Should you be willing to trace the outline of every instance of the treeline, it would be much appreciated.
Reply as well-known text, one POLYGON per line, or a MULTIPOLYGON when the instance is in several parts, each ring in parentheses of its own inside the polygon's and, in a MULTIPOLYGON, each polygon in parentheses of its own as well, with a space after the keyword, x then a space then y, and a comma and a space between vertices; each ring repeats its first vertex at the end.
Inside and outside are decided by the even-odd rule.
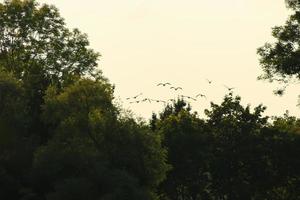
MULTIPOLYGON (((282 117, 273 118, 271 123, 263 114, 265 107, 260 105, 252 109, 248 106, 242 106, 240 97, 228 93, 220 105, 211 103, 211 108, 205 111, 206 118, 200 118, 183 99, 178 99, 172 104, 167 105, 160 113, 154 114, 149 122, 139 121, 114 104, 114 88, 96 67, 99 54, 90 49, 87 36, 76 29, 70 30, 66 28, 64 21, 55 7, 47 5, 39 5, 33 0, 10 0, 0 4, 0 199, 11 200, 145 200, 229 200, 233 199, 254 200, 293 200, 300 199, 300 162, 298 158, 300 151, 300 120, 286 114, 282 117)), ((267 55, 268 49, 261 60, 266 73, 268 68, 276 65, 266 60, 273 58, 267 55)), ((291 4, 292 8, 297 9, 297 4, 291 4)), ((273 51, 272 56, 277 52, 273 51)))
POLYGON ((187 200, 218 199, 273 199, 299 199, 300 171, 298 167, 300 163, 298 158, 300 147, 299 120, 286 114, 284 117, 276 118, 272 124, 267 122, 267 117, 261 117, 265 107, 257 106, 252 113, 249 107, 240 106, 240 98, 229 94, 220 105, 212 104, 210 110, 206 110, 208 119, 200 119, 195 113, 191 113, 183 101, 178 101, 175 105, 166 107, 155 124, 155 129, 162 138, 162 146, 168 150, 168 162, 172 168, 167 173, 167 177, 162 183, 159 188, 164 199, 187 200))

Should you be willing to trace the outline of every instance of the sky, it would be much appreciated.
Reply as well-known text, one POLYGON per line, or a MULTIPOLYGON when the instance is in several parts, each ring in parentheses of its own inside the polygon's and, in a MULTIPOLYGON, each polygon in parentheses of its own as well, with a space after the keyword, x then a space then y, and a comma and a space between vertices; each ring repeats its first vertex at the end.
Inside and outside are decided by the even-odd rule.
POLYGON ((267 107, 266 115, 282 115, 288 109, 292 115, 299 116, 300 108, 296 107, 299 93, 297 85, 290 85, 283 97, 273 96, 273 90, 278 88, 278 84, 261 81, 257 81, 257 77, 263 73, 259 64, 259 57, 255 51, 265 43, 273 41, 271 34, 271 28, 277 25, 282 25, 289 15, 283 0, 184 0, 87 0, 83 1, 65 0, 39 0, 40 3, 53 4, 59 9, 69 28, 78 28, 88 35, 91 47, 102 55, 99 61, 99 66, 105 75, 116 87, 115 93, 116 99, 126 109, 130 109, 139 117, 149 118, 153 111, 157 112, 163 108, 163 103, 145 103, 131 104, 125 99, 143 92, 142 98, 148 98, 165 100, 182 95, 194 96, 199 93, 205 94, 207 97, 191 103, 194 110, 202 115, 204 109, 209 108, 210 102, 220 103, 228 90, 222 85, 235 87, 234 94, 241 96, 243 105, 251 104, 252 107, 262 104, 267 107), (155 86, 161 82, 169 82, 173 85, 182 87, 184 91, 176 92, 166 87, 155 86), (205 79, 213 80, 210 85, 205 79))

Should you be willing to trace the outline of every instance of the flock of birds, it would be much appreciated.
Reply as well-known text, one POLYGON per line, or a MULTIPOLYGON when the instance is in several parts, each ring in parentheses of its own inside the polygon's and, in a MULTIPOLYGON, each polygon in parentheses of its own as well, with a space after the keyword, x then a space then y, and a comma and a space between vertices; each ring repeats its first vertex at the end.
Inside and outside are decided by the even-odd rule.
MULTIPOLYGON (((163 103, 165 104, 169 102, 173 102, 177 101, 174 99, 162 100, 158 99, 154 99, 146 97, 143 97, 143 93, 140 93, 136 95, 131 97, 127 97, 126 100, 129 101, 130 104, 136 104, 146 102, 150 103, 154 102, 159 103, 163 103)), ((182 95, 178 95, 178 98, 181 98, 185 100, 189 100, 198 101, 199 99, 203 99, 207 100, 207 96, 205 94, 199 93, 198 94, 194 96, 182 95)), ((155 85, 158 87, 164 87, 174 91, 183 91, 183 88, 179 86, 175 86, 168 82, 162 82, 155 85)), ((236 88, 232 87, 229 87, 223 84, 224 87, 230 92, 231 92, 236 88)), ((206 79, 207 83, 211 85, 213 82, 212 80, 206 79)))

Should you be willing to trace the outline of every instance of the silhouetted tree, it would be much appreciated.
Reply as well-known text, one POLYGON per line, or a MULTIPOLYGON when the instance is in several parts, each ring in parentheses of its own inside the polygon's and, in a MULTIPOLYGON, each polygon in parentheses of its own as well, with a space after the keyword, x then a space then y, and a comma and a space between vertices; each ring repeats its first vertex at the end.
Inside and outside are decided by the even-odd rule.
POLYGON ((300 149, 299 144, 300 135, 298 134, 299 120, 291 116, 277 117, 272 124, 267 122, 268 118, 263 116, 264 106, 260 105, 252 109, 248 106, 241 106, 241 97, 236 97, 229 93, 220 105, 212 103, 210 109, 205 111, 207 119, 201 119, 194 113, 182 106, 180 112, 175 112, 175 105, 168 105, 163 111, 160 118, 156 120, 156 132, 163 137, 163 145, 168 151, 168 161, 173 168, 167 173, 167 178, 160 186, 161 199, 193 200, 210 199, 282 199, 298 199, 299 172, 298 167, 300 163, 296 157, 300 149))
POLYGON ((0 66, 9 72, 13 73, 16 78, 22 80, 25 94, 27 99, 28 109, 31 119, 31 124, 29 127, 28 133, 32 135, 34 134, 40 136, 43 142, 47 141, 48 134, 46 129, 40 121, 41 108, 45 91, 50 84, 54 84, 59 87, 72 82, 74 78, 81 76, 92 76, 96 78, 101 78, 101 73, 96 70, 99 54, 88 48, 89 43, 86 35, 75 29, 71 31, 66 27, 63 19, 60 15, 58 11, 54 6, 44 5, 40 6, 36 1, 32 0, 25 1, 19 0, 7 0, 0 4, 0 66))
MULTIPOLYGON (((8 0, 0 4, 0 199, 19 200, 92 200, 96 199, 113 200, 141 200, 221 200, 232 199, 255 200, 267 199, 278 200, 298 200, 300 195, 300 162, 298 158, 300 151, 300 120, 286 113, 283 117, 276 117, 270 122, 263 114, 265 107, 261 105, 253 108, 241 105, 241 98, 230 93, 225 96, 221 104, 210 103, 212 108, 205 110, 206 118, 201 118, 184 99, 179 99, 168 105, 158 114, 153 113, 149 124, 135 119, 122 113, 122 109, 114 105, 114 87, 96 70, 98 54, 89 48, 87 37, 76 29, 72 31, 66 28, 63 20, 54 6, 40 5, 32 0, 8 0)), ((300 79, 299 48, 300 0, 286 2, 294 12, 285 26, 274 28, 273 33, 277 41, 274 45, 267 44, 259 50, 262 65, 265 73, 262 78, 286 82, 294 76, 300 79)))
MULTIPOLYGON (((300 50, 299 46, 300 32, 299 34, 300 26, 300 0, 286 0, 288 6, 293 12, 283 26, 277 26, 273 28, 272 34, 276 41, 272 44, 273 43, 267 43, 262 47, 258 49, 258 53, 260 56, 260 61, 264 74, 258 78, 262 79, 266 79, 270 81, 278 81, 286 84, 294 77, 298 79, 300 78, 300 50)), ((283 87, 283 90, 279 90, 278 94, 282 94, 285 87, 283 87)))
POLYGON ((156 120, 157 134, 161 135, 163 141, 163 145, 168 151, 168 162, 172 167, 167 176, 167 179, 160 185, 161 199, 167 199, 182 200, 189 199, 194 200, 209 196, 210 181, 209 162, 212 160, 211 155, 213 142, 212 137, 207 130, 204 120, 201 120, 196 113, 191 113, 191 108, 183 99, 179 99, 173 104, 167 105, 160 114, 160 118, 156 120))
POLYGON ((27 137, 25 130, 28 125, 28 117, 25 99, 24 96, 24 90, 22 86, 22 82, 13 77, 13 74, 0 70, 0 189, 0 198, 7 199, 15 199, 19 198, 18 191, 22 188, 22 184, 26 184, 26 179, 25 174, 31 167, 31 163, 34 146, 31 139, 27 137))
POLYGON ((55 135, 46 146, 40 147, 36 154, 34 165, 34 176, 38 178, 34 184, 38 195, 50 199, 95 199, 99 198, 110 199, 154 199, 156 195, 155 191, 157 186, 165 178, 165 173, 168 168, 165 162, 165 152, 161 147, 159 137, 151 133, 149 128, 144 125, 136 123, 133 119, 127 118, 118 118, 114 107, 111 103, 112 97, 112 91, 108 85, 102 82, 87 80, 81 80, 66 88, 60 93, 56 95, 56 88, 50 87, 45 98, 44 113, 44 118, 47 123, 51 123, 54 131, 55 135))
POLYGON ((36 1, 8 0, 0 4, 0 158, 0 199, 7 199, 16 200, 23 199, 38 200, 45 199, 49 200, 60 199, 116 199, 157 199, 156 189, 158 184, 165 178, 165 174, 169 167, 166 163, 166 152, 161 146, 160 136, 152 134, 148 126, 129 117, 121 116, 117 107, 113 103, 113 87, 96 68, 99 54, 88 48, 89 43, 85 34, 80 33, 77 29, 72 31, 66 28, 64 21, 60 16, 58 11, 54 6, 44 5, 40 6, 36 1))

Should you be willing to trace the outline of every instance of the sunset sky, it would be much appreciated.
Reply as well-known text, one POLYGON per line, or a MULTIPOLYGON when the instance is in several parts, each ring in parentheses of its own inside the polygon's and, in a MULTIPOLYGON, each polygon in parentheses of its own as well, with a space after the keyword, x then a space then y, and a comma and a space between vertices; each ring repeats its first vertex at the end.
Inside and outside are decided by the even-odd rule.
POLYGON ((164 105, 155 103, 129 104, 126 98, 143 92, 143 97, 164 100, 175 97, 180 94, 193 96, 199 93, 206 94, 207 98, 192 104, 193 108, 201 114, 204 108, 208 108, 210 100, 219 104, 227 91, 223 84, 237 88, 234 93, 241 96, 243 104, 257 105, 261 103, 268 107, 266 114, 271 115, 281 115, 288 109, 290 113, 299 117, 299 109, 296 105, 300 92, 297 85, 291 85, 283 97, 273 96, 273 90, 277 88, 277 84, 260 81, 256 79, 262 72, 256 50, 267 41, 272 41, 271 32, 271 27, 283 24, 287 18, 288 13, 283 0, 184 0, 87 0, 83 1, 65 0, 42 0, 37 2, 52 4, 56 6, 70 28, 78 28, 89 36, 91 47, 102 55, 99 65, 110 82, 116 85, 116 100, 122 103, 124 108, 129 108, 138 115, 149 119, 152 111, 159 111, 164 105), (169 82, 184 89, 184 91, 176 93, 166 88, 155 86, 160 82, 169 82), (208 84, 207 79, 212 80, 212 84, 208 84))

